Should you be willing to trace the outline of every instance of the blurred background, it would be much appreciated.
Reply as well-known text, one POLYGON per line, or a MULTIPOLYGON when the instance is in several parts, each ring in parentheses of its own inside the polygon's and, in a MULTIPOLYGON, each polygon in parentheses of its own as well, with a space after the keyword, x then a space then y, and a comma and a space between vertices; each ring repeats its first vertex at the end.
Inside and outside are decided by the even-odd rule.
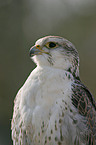
POLYGON ((34 43, 38 38, 48 35, 58 35, 66 38, 74 44, 78 50, 80 57, 80 75, 83 82, 89 89, 95 98, 96 101, 96 41, 96 0, 39 0, 0 0, 0 145, 12 145, 11 137, 10 124, 12 116, 14 98, 18 90, 23 84, 30 73, 36 66, 31 60, 29 56, 29 49, 34 43))

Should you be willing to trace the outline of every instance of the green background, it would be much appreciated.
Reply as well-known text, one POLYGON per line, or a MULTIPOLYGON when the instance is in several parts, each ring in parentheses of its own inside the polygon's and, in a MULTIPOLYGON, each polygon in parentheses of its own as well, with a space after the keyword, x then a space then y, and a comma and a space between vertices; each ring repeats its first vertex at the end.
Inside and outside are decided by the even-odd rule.
POLYGON ((93 95, 96 100, 96 89, 95 91, 96 85, 96 4, 95 0, 90 1, 88 0, 48 0, 0 0, 0 145, 8 145, 12 144, 11 137, 10 124, 12 116, 13 104, 15 96, 18 90, 23 84, 30 73, 35 67, 35 65, 32 61, 29 56, 29 48, 34 45, 35 41, 41 37, 48 35, 58 35, 66 38, 72 42, 76 47, 79 53, 80 57, 80 75, 83 82, 89 89, 93 95))

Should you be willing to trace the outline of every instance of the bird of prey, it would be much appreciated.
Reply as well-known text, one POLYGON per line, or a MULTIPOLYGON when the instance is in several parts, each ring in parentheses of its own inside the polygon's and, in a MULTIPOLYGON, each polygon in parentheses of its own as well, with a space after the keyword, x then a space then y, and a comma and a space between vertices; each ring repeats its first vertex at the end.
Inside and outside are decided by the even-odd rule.
POLYGON ((30 56, 37 66, 31 73, 26 81, 17 94, 14 103, 14 109, 12 121, 11 125, 12 133, 12 139, 14 145, 96 145, 96 104, 94 99, 89 91, 86 86, 84 86, 80 80, 79 73, 79 56, 77 51, 74 45, 69 41, 61 37, 57 36, 46 36, 36 41, 35 45, 30 49, 30 56))

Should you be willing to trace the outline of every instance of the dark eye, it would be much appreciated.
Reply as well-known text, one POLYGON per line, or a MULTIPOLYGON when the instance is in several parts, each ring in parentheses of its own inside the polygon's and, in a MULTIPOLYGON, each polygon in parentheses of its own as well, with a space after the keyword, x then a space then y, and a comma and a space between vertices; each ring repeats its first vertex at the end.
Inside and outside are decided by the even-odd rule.
POLYGON ((47 42, 45 46, 48 48, 53 48, 57 47, 57 44, 54 42, 47 42))
POLYGON ((45 46, 50 49, 51 48, 56 48, 58 46, 57 43, 53 42, 47 42, 45 46))
POLYGON ((56 47, 56 43, 52 42, 50 42, 49 45, 50 48, 52 48, 56 47))

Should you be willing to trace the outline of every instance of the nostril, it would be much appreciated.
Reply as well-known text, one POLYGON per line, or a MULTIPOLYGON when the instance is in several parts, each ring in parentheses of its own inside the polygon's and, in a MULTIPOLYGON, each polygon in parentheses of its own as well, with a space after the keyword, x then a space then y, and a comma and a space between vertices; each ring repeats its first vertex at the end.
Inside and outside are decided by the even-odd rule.
POLYGON ((40 48, 40 45, 36 45, 36 48, 40 48))

